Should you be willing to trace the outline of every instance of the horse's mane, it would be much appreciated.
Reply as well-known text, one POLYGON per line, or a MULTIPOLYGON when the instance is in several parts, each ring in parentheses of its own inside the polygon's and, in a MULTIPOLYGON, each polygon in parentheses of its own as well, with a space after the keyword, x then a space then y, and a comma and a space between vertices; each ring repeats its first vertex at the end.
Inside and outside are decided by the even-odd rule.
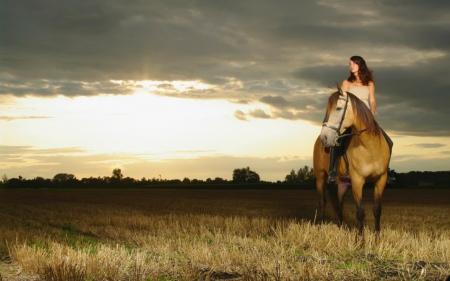
MULTIPOLYGON (((371 134, 378 135, 380 134, 380 128, 374 117, 372 113, 365 103, 363 102, 357 97, 353 94, 348 92, 347 93, 352 105, 352 109, 355 114, 355 116, 361 123, 365 127, 367 132, 371 134)), ((329 113, 332 107, 336 105, 340 95, 338 91, 330 95, 328 102, 327 109, 327 114, 329 117, 329 113)))

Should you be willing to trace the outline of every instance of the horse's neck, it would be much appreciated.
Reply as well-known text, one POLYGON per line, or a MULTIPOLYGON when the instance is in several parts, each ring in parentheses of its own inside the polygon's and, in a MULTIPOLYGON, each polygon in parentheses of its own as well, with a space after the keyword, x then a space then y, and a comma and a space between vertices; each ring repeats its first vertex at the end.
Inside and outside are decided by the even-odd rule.
MULTIPOLYGON (((365 131, 358 134, 357 136, 353 137, 351 142, 348 147, 347 152, 349 153, 348 158, 349 161, 354 168, 356 166, 361 167, 365 165, 370 165, 364 167, 377 167, 382 170, 378 171, 384 171, 383 167, 387 167, 390 159, 389 148, 383 140, 383 136, 380 129, 377 130, 380 130, 379 134, 373 134, 365 131)), ((365 128, 359 127, 354 127, 351 129, 355 132, 365 128)))
POLYGON ((358 124, 353 124, 352 129, 353 132, 359 132, 358 135, 358 142, 369 150, 372 148, 377 147, 380 145, 380 141, 378 136, 369 133, 365 131, 361 132, 359 131, 361 131, 367 129, 361 125, 357 123, 358 124))

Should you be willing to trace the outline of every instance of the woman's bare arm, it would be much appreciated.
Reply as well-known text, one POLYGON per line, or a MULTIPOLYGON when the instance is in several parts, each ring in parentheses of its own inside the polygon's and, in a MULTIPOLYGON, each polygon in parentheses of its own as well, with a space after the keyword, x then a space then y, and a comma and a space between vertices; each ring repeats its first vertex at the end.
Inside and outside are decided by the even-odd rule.
POLYGON ((376 112, 376 104, 375 91, 375 87, 373 82, 370 82, 368 86, 369 88, 369 101, 371 110, 373 114, 374 116, 376 112))
POLYGON ((345 91, 348 91, 349 89, 349 83, 346 79, 344 80, 343 80, 341 88, 345 91))

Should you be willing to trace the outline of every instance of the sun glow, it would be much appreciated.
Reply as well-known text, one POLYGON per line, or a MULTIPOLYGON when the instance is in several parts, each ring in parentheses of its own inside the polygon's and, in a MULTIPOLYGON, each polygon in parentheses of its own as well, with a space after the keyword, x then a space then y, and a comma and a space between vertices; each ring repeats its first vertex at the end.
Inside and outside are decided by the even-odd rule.
MULTIPOLYGON (((264 104, 237 104, 222 100, 199 100, 175 98, 150 94, 146 88, 137 91, 131 95, 103 95, 91 97, 81 97, 69 98, 60 96, 55 98, 45 99, 32 97, 16 99, 14 104, 2 108, 5 115, 29 115, 46 117, 31 120, 19 119, 8 122, 2 122, 2 131, 10 131, 14 130, 14 134, 2 137, 2 145, 31 145, 42 148, 59 147, 81 147, 93 153, 128 153, 139 154, 146 158, 194 157, 199 155, 220 154, 270 156, 284 154, 298 154, 298 138, 305 139, 305 134, 312 126, 317 131, 315 127, 299 121, 253 119, 249 123, 234 118, 236 109, 247 113, 257 107, 269 111, 264 104), (287 148, 286 142, 297 145, 287 148)), ((183 82, 179 84, 173 83, 178 89, 207 88, 207 85, 183 82)), ((151 81, 141 82, 145 87, 156 87, 158 84, 151 81)))
MULTIPOLYGON (((88 164, 93 170, 102 168, 108 171, 117 167, 134 167, 133 171, 145 174, 145 168, 151 163, 159 163, 168 167, 181 160, 194 161, 202 157, 211 157, 215 159, 222 157, 279 158, 280 162, 298 159, 310 159, 312 152, 312 146, 320 128, 299 120, 294 121, 272 118, 270 105, 258 102, 236 103, 221 99, 192 99, 185 95, 173 95, 173 93, 187 93, 214 89, 214 86, 195 81, 110 81, 118 85, 120 89, 130 89, 134 94, 116 95, 108 94, 89 96, 40 98, 36 97, 9 98, 1 103, 2 118, 0 122, 0 131, 11 133, 1 134, 0 145, 20 151, 9 155, 0 164, 0 168, 6 170, 25 166, 36 175, 55 173, 55 169, 70 172, 76 168, 73 163, 75 158, 79 169, 85 177, 96 171, 83 171, 88 164), (242 113, 245 118, 240 120, 234 115, 237 111, 242 113), (270 118, 261 118, 254 112, 262 112, 270 118)), ((209 167, 205 167, 203 173, 207 173, 209 167)))
MULTIPOLYGON (((39 176, 43 173, 55 173, 53 166, 68 172, 74 169, 72 159, 76 158, 81 171, 86 164, 95 167, 107 167, 106 172, 115 167, 131 167, 145 175, 144 167, 149 163, 164 163, 167 167, 182 159, 189 161, 205 157, 219 158, 225 156, 263 159, 274 158, 281 165, 300 159, 311 159, 313 144, 320 131, 320 126, 310 124, 300 120, 274 119, 276 115, 270 106, 261 102, 237 103, 216 99, 212 100, 169 97, 160 93, 154 94, 147 89, 164 85, 163 81, 157 84, 147 80, 131 95, 101 95, 86 97, 82 96, 71 98, 60 96, 53 98, 40 98, 36 97, 16 98, 9 97, 0 104, 2 115, 0 122, 0 131, 5 133, 0 134, 0 146, 4 149, 19 149, 15 154, 4 153, 5 157, 0 163, 0 169, 8 170, 14 167, 25 167, 39 176)), ((396 141, 393 157, 397 163, 419 157, 415 143, 428 143, 432 139, 418 138, 399 139, 393 136, 396 141)), ((439 143, 439 147, 429 149, 430 154, 440 158, 446 157, 444 153, 449 144, 447 139, 433 140, 439 143)), ((175 84, 178 90, 185 89, 200 89, 206 85, 182 82, 185 84, 175 84)), ((90 172, 83 172, 86 177, 90 172)))

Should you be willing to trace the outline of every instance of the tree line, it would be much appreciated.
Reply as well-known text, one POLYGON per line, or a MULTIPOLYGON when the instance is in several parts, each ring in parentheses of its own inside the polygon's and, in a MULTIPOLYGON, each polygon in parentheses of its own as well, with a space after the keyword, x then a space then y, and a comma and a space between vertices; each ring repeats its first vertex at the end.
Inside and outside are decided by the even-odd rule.
MULTIPOLYGON (((40 189, 47 188, 142 188, 160 186, 182 186, 215 185, 250 184, 283 184, 300 185, 304 187, 314 188, 315 177, 313 168, 305 166, 296 170, 292 169, 290 173, 286 175, 283 181, 271 182, 261 181, 259 174, 248 167, 234 169, 232 173, 232 180, 223 179, 219 177, 209 178, 205 180, 184 178, 182 179, 162 179, 161 177, 148 179, 144 177, 140 179, 136 179, 124 176, 121 170, 117 168, 113 170, 111 176, 93 177, 77 179, 75 175, 67 173, 58 173, 52 179, 40 177, 36 177, 33 179, 26 179, 21 176, 14 178, 9 178, 4 174, 0 182, 0 188, 6 188, 10 189, 21 188, 40 189)), ((450 188, 450 171, 424 172, 413 171, 406 173, 398 173, 394 170, 390 170, 388 187, 403 188, 422 186, 427 187, 433 186, 450 188)))
MULTIPOLYGON (((36 177, 32 179, 26 179, 21 176, 14 178, 9 178, 4 174, 0 183, 0 187, 7 188, 29 188, 33 189, 50 188, 103 188, 126 187, 132 187, 136 188, 166 185, 207 185, 222 184, 268 183, 272 182, 261 181, 259 174, 248 167, 234 169, 232 173, 232 181, 218 177, 212 178, 207 178, 206 180, 196 179, 190 179, 186 177, 182 179, 164 179, 155 177, 148 179, 144 177, 140 179, 136 179, 129 177, 124 177, 121 169, 117 168, 113 170, 111 176, 93 177, 77 179, 75 175, 67 173, 58 173, 51 180, 50 178, 36 177)), ((313 169, 306 166, 296 171, 292 169, 291 173, 286 176, 284 181, 277 181, 276 184, 285 183, 289 184, 311 182, 314 178, 313 169)))
POLYGON ((445 186, 450 187, 450 171, 412 171, 405 173, 397 173, 394 169, 389 171, 390 178, 392 178, 395 185, 399 187, 418 186, 445 186))

